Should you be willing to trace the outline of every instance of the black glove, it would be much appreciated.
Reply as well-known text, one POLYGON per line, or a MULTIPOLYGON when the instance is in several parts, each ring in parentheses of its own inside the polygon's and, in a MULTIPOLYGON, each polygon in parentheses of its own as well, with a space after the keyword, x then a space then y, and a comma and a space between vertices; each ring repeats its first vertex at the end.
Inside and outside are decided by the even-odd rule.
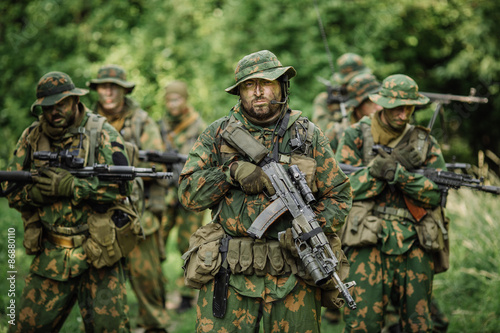
POLYGON ((398 162, 408 170, 416 169, 421 166, 423 162, 420 154, 416 148, 411 145, 409 145, 403 148, 395 148, 392 153, 394 159, 398 162))
POLYGON ((392 156, 387 153, 380 147, 378 150, 378 155, 375 157, 369 170, 370 175, 376 178, 388 181, 394 181, 395 174, 397 167, 397 163, 392 156))
POLYGON ((274 195, 275 191, 269 178, 260 167, 252 163, 243 161, 239 161, 231 164, 230 171, 231 177, 237 181, 241 186, 244 192, 248 194, 257 194, 262 192, 265 187, 270 195, 274 195))

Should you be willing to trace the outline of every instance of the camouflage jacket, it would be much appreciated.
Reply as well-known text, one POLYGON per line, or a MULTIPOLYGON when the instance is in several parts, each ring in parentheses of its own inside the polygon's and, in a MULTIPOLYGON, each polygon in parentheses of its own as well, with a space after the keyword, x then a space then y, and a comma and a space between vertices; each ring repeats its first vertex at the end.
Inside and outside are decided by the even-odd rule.
MULTIPOLYGON (((217 221, 223 225, 227 234, 234 236, 247 236, 246 230, 254 220, 270 203, 269 199, 262 193, 257 195, 246 195, 236 183, 230 177, 228 167, 230 163, 236 160, 249 160, 245 157, 235 153, 228 161, 221 161, 221 132, 229 117, 224 117, 211 124, 200 136, 191 150, 180 178, 180 201, 186 208, 194 210, 202 210, 208 208, 215 209, 220 202, 222 206, 217 221)), ((328 144, 328 139, 315 127, 310 156, 315 160, 316 166, 314 182, 318 190, 315 194, 317 201, 313 208, 316 212, 318 221, 326 233, 336 232, 343 223, 350 208, 351 201, 350 186, 347 176, 340 170, 328 144)), ((251 124, 242 114, 238 103, 229 114, 240 120, 253 136, 270 149, 274 128, 264 128, 251 124)), ((279 142, 280 154, 291 154, 291 149, 289 143, 292 126, 301 115, 301 111, 292 111, 288 124, 288 129, 279 142)), ((265 236, 269 238, 277 239, 277 233, 289 227, 289 220, 285 217, 272 225, 265 236)))
MULTIPOLYGON (((180 122, 174 122, 169 117, 165 117, 159 121, 160 131, 167 151, 175 151, 181 154, 187 155, 195 143, 197 139, 206 127, 205 123, 198 112, 197 112, 190 106, 180 122)), ((175 183, 168 187, 166 203, 171 206, 175 206, 179 203, 178 196, 178 180, 177 178, 175 183)), ((179 175, 180 171, 177 173, 174 165, 174 177, 179 175)))
MULTIPOLYGON (((164 148, 159 129, 155 121, 150 117, 146 111, 142 110, 136 102, 129 98, 125 97, 124 109, 121 114, 121 118, 113 119, 108 118, 108 120, 122 136, 125 141, 133 143, 141 150, 147 150, 164 151, 164 148)), ((158 230, 160 225, 158 219, 154 218, 151 214, 160 214, 161 206, 163 205, 165 192, 161 187, 157 180, 151 180, 145 179, 144 182, 145 191, 147 199, 146 204, 146 210, 142 216, 141 223, 145 234, 149 235, 158 230)), ((158 171, 165 171, 165 167, 161 165, 156 165, 154 163, 140 162, 137 167, 151 168, 154 164, 158 171)), ((97 104, 93 112, 106 116, 97 104)))
MULTIPOLYGON (((231 114, 243 124, 250 133, 269 149, 271 149, 274 127, 260 127, 252 124, 242 115, 239 102, 231 111, 229 115, 214 122, 201 134, 190 152, 180 178, 179 200, 187 209, 195 210, 212 209, 212 217, 224 227, 225 233, 235 237, 248 236, 247 230, 258 215, 271 203, 265 194, 248 195, 243 192, 238 184, 233 181, 229 173, 229 165, 236 160, 249 160, 233 150, 230 158, 224 161, 221 158, 221 151, 228 153, 228 146, 224 147, 221 132, 225 127, 231 114), (220 207, 220 214, 216 214, 220 207)), ((348 178, 339 168, 331 150, 328 139, 315 126, 309 156, 314 160, 316 168, 314 182, 318 190, 314 193, 317 201, 313 206, 318 221, 326 234, 338 231, 343 224, 351 206, 351 191, 348 178)), ((246 296, 257 297, 270 296, 269 290, 280 291, 276 294, 286 295, 295 286, 296 276, 292 275, 281 284, 272 287, 266 286, 268 278, 255 276, 232 275, 230 284, 242 290, 245 284, 251 283, 256 287, 252 293, 246 296)), ((292 111, 285 134, 279 141, 279 150, 281 154, 291 154, 291 148, 289 144, 291 129, 301 115, 301 111, 292 111)), ((290 216, 284 214, 271 225, 263 237, 269 239, 277 239, 277 233, 290 227, 290 216)))
MULTIPOLYGON (((131 184, 127 183, 125 196, 120 193, 119 184, 101 181, 97 177, 87 178, 74 178, 74 194, 72 198, 64 197, 54 203, 42 205, 33 202, 28 194, 29 185, 20 188, 7 196, 10 206, 23 213, 33 211, 37 211, 43 225, 51 227, 69 227, 73 228, 85 225, 89 216, 100 206, 110 206, 119 201, 123 200, 130 192, 131 184)), ((86 260, 86 255, 82 247, 70 248, 63 248, 44 240, 43 244, 44 250, 36 256, 31 266, 31 271, 39 275, 56 280, 65 281, 72 277, 82 274, 89 266, 86 260)), ((37 149, 36 144, 42 127, 37 123, 25 130, 18 142, 8 170, 17 170, 34 171, 39 161, 32 160, 32 153, 37 149)), ((115 161, 127 162, 123 139, 111 125, 105 122, 101 131, 100 144, 96 151, 97 156, 96 163, 100 164, 115 165, 115 161)), ((68 131, 59 142, 50 141, 50 150, 55 152, 72 147, 77 147, 81 134, 68 131)), ((80 103, 79 107, 81 112, 85 112, 80 124, 75 124, 75 128, 85 126, 91 112, 80 103)))
MULTIPOLYGON (((405 199, 417 206, 424 208, 432 208, 440 205, 441 193, 436 184, 422 175, 410 172, 398 163, 395 180, 391 183, 372 177, 369 172, 369 166, 349 175, 353 191, 353 200, 374 200, 376 205, 397 208, 408 208, 405 199)), ((385 219, 382 225, 382 251, 389 254, 401 254, 406 252, 412 245, 417 238, 416 232, 413 224, 406 221, 401 222, 385 219)), ((339 144, 336 157, 339 162, 355 166, 363 166, 363 147, 364 141, 362 127, 363 123, 371 126, 371 118, 365 117, 357 123, 345 130, 344 135, 339 144)), ((441 169, 445 169, 445 162, 438 144, 433 137, 429 136, 427 155, 422 167, 441 169)))

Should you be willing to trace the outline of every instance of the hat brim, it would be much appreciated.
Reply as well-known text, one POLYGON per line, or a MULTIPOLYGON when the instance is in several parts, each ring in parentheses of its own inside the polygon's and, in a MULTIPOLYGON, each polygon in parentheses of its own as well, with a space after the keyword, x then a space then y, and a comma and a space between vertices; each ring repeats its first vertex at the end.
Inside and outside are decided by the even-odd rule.
POLYGON ((101 79, 93 79, 87 82, 86 85, 92 90, 96 90, 98 84, 111 83, 113 83, 122 87, 126 89, 127 93, 127 94, 132 92, 135 87, 135 84, 131 82, 125 81, 119 79, 111 78, 105 78, 101 79))
POLYGON ((379 105, 387 109, 395 108, 396 107, 406 105, 424 105, 429 103, 430 99, 427 97, 419 93, 417 99, 400 99, 392 97, 388 97, 382 96, 378 94, 373 94, 369 95, 370 100, 379 105))
POLYGON ((345 104, 348 107, 357 107, 361 104, 367 99, 368 99, 369 95, 378 93, 379 92, 381 88, 379 87, 376 88, 371 90, 370 90, 360 96, 347 100, 345 104))
POLYGON ((57 94, 39 98, 32 104, 31 108, 31 112, 34 114, 40 114, 38 113, 34 113, 36 107, 39 106, 49 106, 54 105, 58 103, 65 98, 69 96, 81 96, 85 95, 89 93, 89 90, 85 89, 78 88, 74 88, 74 89, 67 91, 62 92, 57 94))
POLYGON ((225 89, 225 91, 231 94, 235 95, 239 95, 238 85, 248 80, 258 78, 270 80, 275 80, 285 74, 288 74, 288 80, 296 76, 296 70, 291 66, 286 67, 282 67, 274 68, 254 73, 250 74, 245 77, 241 79, 233 85, 225 89))

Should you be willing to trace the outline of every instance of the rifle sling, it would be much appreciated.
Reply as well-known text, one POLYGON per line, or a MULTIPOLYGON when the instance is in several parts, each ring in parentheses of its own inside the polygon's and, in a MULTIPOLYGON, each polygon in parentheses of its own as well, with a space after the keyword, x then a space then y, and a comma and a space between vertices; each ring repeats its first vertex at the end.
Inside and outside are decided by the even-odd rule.
POLYGON ((306 233, 304 232, 301 236, 300 234, 300 239, 304 242, 305 242, 311 238, 317 235, 322 232, 322 228, 321 227, 317 227, 317 228, 311 230, 310 232, 306 233))

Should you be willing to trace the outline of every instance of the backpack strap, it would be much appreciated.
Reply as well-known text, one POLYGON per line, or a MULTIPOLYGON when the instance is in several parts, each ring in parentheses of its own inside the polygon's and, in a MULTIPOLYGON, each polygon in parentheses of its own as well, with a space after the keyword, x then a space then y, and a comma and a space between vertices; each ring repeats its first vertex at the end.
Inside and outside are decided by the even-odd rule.
POLYGON ((97 148, 99 147, 101 138, 101 134, 103 125, 107 118, 92 113, 91 115, 89 112, 89 118, 85 126, 85 130, 88 134, 89 138, 89 149, 88 156, 87 165, 92 166, 95 162, 97 148))

